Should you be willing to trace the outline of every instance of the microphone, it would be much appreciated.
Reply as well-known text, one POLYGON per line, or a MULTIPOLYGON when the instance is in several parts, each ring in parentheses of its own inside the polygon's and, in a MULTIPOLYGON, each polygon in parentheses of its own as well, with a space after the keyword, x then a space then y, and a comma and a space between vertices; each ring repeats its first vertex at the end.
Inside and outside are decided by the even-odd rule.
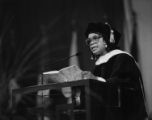
MULTIPOLYGON (((79 56, 81 55, 81 52, 78 52, 74 54, 73 55, 67 56, 68 57, 62 58, 63 59, 58 60, 48 65, 51 66, 61 62, 63 62, 69 59, 76 56, 79 56)), ((47 67, 45 69, 48 68, 47 67)), ((45 66, 47 66, 45 65, 45 66)))
POLYGON ((67 56, 70 58, 75 56, 79 56, 81 53, 82 52, 78 52, 70 56, 67 56))
POLYGON ((74 54, 67 57, 61 59, 53 63, 54 64, 67 60, 73 57, 81 55, 80 54, 80 52, 78 52, 74 54))

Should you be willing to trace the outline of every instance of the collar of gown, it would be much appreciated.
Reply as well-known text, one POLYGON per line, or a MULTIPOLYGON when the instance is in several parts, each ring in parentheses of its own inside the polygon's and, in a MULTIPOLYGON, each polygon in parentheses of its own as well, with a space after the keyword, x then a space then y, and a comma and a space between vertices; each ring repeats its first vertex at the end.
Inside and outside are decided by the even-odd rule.
POLYGON ((113 50, 104 55, 99 57, 95 63, 95 65, 98 65, 108 62, 109 59, 116 55, 124 53, 125 54, 129 54, 127 55, 132 56, 130 54, 121 50, 115 49, 117 50, 113 50))

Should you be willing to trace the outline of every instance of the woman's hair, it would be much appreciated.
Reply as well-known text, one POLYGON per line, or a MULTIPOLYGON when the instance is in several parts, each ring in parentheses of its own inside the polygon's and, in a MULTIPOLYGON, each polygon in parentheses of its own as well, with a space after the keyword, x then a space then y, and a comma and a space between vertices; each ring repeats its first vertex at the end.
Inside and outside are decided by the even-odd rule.
POLYGON ((95 33, 100 34, 102 35, 104 40, 107 44, 107 51, 110 51, 114 49, 119 48, 117 46, 120 39, 121 35, 116 29, 112 28, 112 26, 108 23, 96 22, 98 23, 89 23, 85 32, 85 37, 87 38, 90 33, 95 33))

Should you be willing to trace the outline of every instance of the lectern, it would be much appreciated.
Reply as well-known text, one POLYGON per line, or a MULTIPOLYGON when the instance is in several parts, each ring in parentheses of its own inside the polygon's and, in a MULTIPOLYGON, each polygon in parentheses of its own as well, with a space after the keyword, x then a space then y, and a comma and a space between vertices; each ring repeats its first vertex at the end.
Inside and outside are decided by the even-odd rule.
POLYGON ((59 90, 64 87, 71 87, 72 91, 72 102, 69 104, 65 103, 61 104, 56 104, 55 109, 56 120, 112 120, 117 120, 121 119, 121 93, 120 87, 117 85, 109 85, 108 83, 97 81, 99 80, 88 79, 84 79, 86 80, 80 80, 68 82, 59 83, 55 83, 44 85, 29 86, 29 87, 18 89, 13 90, 13 99, 16 94, 27 94, 29 93, 47 89, 54 90, 59 90), (77 95, 78 92, 78 97, 77 95))

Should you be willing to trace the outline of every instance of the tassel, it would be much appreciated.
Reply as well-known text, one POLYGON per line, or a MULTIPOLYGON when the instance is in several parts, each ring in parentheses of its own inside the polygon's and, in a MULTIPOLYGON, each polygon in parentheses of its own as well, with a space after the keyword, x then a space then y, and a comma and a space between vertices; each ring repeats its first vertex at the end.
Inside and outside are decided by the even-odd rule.
POLYGON ((114 35, 114 31, 112 30, 111 25, 107 22, 104 23, 109 26, 110 30, 110 43, 115 43, 114 35))
POLYGON ((110 43, 115 43, 114 34, 114 32, 111 28, 110 37, 110 43))

